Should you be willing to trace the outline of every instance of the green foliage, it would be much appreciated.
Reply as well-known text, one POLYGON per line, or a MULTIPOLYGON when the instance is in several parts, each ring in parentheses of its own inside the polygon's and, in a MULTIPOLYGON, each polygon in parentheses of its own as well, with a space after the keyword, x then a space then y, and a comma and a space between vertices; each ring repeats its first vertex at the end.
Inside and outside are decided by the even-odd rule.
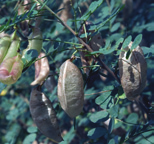
MULTIPOLYGON (((45 52, 50 64, 50 74, 52 78, 46 80, 42 87, 42 91, 50 99, 52 103, 59 121, 59 124, 64 141, 59 144, 100 144, 104 143, 109 144, 121 144, 125 143, 129 144, 133 143, 138 144, 150 144, 154 141, 153 134, 153 129, 154 121, 153 110, 150 104, 154 101, 153 94, 154 76, 153 72, 154 68, 153 59, 154 61, 153 26, 153 3, 149 1, 141 1, 139 8, 135 1, 133 1, 133 7, 137 7, 128 17, 128 19, 124 19, 126 4, 124 7, 121 0, 110 0, 109 5, 104 0, 76 0, 69 10, 71 17, 66 23, 74 30, 78 33, 87 19, 92 24, 86 28, 87 33, 78 36, 82 38, 86 36, 92 37, 99 33, 101 34, 104 45, 101 45, 99 50, 87 53, 87 58, 91 56, 98 57, 101 53, 105 56, 102 60, 115 74, 119 78, 118 60, 120 52, 133 40, 133 44, 131 50, 127 52, 127 59, 132 51, 137 45, 140 45, 146 59, 148 68, 147 73, 147 86, 141 94, 141 98, 137 101, 132 102, 127 100, 124 92, 121 86, 117 81, 113 79, 111 75, 103 69, 97 59, 93 60, 89 67, 90 73, 86 75, 82 66, 80 53, 82 45, 74 35, 61 24, 55 16, 45 9, 46 5, 56 13, 65 11, 65 8, 58 8, 63 1, 45 1, 39 10, 36 9, 36 2, 32 1, 32 7, 22 15, 18 15, 16 7, 16 1, 7 1, 1 1, 0 10, 0 32, 4 32, 10 34, 14 31, 13 27, 17 27, 22 36, 22 31, 20 26, 21 22, 28 20, 32 21, 31 26, 35 26, 35 18, 41 16, 42 21, 40 27, 43 34, 43 46, 42 51, 45 52), (73 120, 62 110, 57 97, 57 85, 60 65, 67 59, 71 58, 73 53, 77 58, 72 62, 80 68, 84 78, 85 84, 84 92, 85 96, 84 107, 82 113, 73 120), (92 34, 91 30, 95 31, 92 34)), ((34 79, 35 70, 33 65, 37 59, 38 55, 37 50, 28 50, 22 58, 24 64, 24 68, 22 76, 15 84, 8 86, 1 83, 0 84, 0 143, 6 143, 16 144, 20 143, 27 144, 31 143, 35 141, 46 144, 51 143, 57 143, 45 137, 35 126, 30 114, 29 105, 30 94, 32 88, 30 84, 34 79)), ((28 39, 21 38, 20 54, 27 48, 28 39)), ((91 43, 87 40, 87 44, 91 43)))

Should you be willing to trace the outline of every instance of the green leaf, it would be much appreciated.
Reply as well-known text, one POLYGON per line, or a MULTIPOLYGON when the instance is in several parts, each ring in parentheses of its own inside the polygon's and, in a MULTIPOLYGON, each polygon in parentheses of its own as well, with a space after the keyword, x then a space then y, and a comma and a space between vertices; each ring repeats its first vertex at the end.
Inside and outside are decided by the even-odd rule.
POLYGON ((96 29, 97 31, 102 27, 114 17, 124 8, 124 4, 123 6, 119 8, 116 10, 114 11, 116 12, 114 12, 104 21, 100 24, 99 23, 99 27, 98 25, 96 29))
POLYGON ((35 133, 31 133, 33 134, 29 134, 28 137, 27 135, 23 142, 23 144, 31 144, 33 141, 34 143, 34 141, 36 138, 36 134, 35 133))
POLYGON ((0 82, 0 94, 3 90, 3 88, 4 90, 6 86, 8 86, 0 82))
POLYGON ((89 117, 90 121, 94 122, 92 123, 97 123, 99 120, 99 123, 101 119, 101 121, 105 121, 109 118, 108 115, 109 115, 107 111, 101 111, 91 114, 90 119, 89 117))
POLYGON ((138 114, 134 113, 132 113, 127 117, 126 122, 136 124, 138 120, 138 114))
POLYGON ((34 133, 38 131, 37 127, 32 126, 27 128, 27 132, 32 133, 34 133))
POLYGON ((114 105, 113 98, 111 95, 111 91, 107 92, 104 93, 100 96, 95 99, 95 103, 99 105, 101 104, 101 108, 104 109, 108 109, 112 107, 114 105))
POLYGON ((118 30, 119 26, 120 28, 120 23, 118 22, 119 23, 115 23, 112 27, 110 31, 112 32, 116 32, 114 31, 118 30))
POLYGON ((9 129, 7 129, 7 132, 5 136, 5 142, 8 142, 8 144, 15 144, 16 141, 18 136, 19 136, 21 129, 20 125, 16 123, 11 124, 13 125, 9 125, 9 129))
POLYGON ((141 47, 143 51, 145 58, 150 58, 148 57, 154 56, 154 47, 151 46, 150 48, 146 47, 141 47))
POLYGON ((74 127, 71 127, 71 128, 63 138, 66 142, 67 140, 67 143, 70 143, 71 141, 75 136, 74 127))
POLYGON ((104 93, 100 96, 95 99, 95 103, 99 105, 108 99, 109 96, 110 98, 111 91, 107 92, 104 93))
POLYGON ((114 104, 114 100, 111 96, 109 97, 102 103, 100 107, 103 109, 110 109, 114 104))
POLYGON ((22 60, 24 63, 24 68, 31 65, 36 58, 38 57, 38 53, 37 50, 33 49, 31 49, 27 51, 26 52, 22 58, 22 60))
POLYGON ((114 128, 114 124, 115 122, 114 118, 111 118, 109 123, 109 127, 108 130, 110 134, 114 128))
POLYGON ((123 49, 127 47, 130 43, 132 39, 132 36, 128 36, 123 43, 122 48, 123 49))
POLYGON ((85 21, 90 17, 92 13, 94 13, 95 10, 102 4, 104 0, 97 0, 99 1, 95 1, 91 3, 88 10, 79 20, 80 22, 81 20, 85 21))
POLYGON ((105 128, 101 127, 98 127, 94 128, 89 131, 88 132, 87 136, 91 139, 96 139, 106 134, 107 132, 107 130, 105 128))
POLYGON ((115 144, 115 140, 113 139, 111 139, 108 144, 115 144))
POLYGON ((126 59, 128 59, 131 53, 131 50, 129 49, 126 54, 126 59))
POLYGON ((97 0, 99 1, 95 1, 91 3, 88 10, 92 13, 102 4, 104 0, 97 0))
POLYGON ((114 118, 118 116, 119 106, 120 105, 115 105, 110 109, 108 110, 112 118, 113 116, 114 118))
POLYGON ((115 5, 115 0, 111 0, 110 5, 110 11, 112 11, 115 5))
POLYGON ((131 47, 131 51, 137 47, 140 43, 142 39, 142 34, 140 34, 137 36, 136 37, 131 47))

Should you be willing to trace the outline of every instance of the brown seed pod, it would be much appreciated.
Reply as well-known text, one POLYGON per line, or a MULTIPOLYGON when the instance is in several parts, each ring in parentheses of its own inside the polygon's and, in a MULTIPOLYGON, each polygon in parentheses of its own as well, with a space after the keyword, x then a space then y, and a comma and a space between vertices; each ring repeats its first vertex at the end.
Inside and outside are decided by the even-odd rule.
POLYGON ((66 60, 61 66, 60 69, 60 73, 58 83, 58 96, 61 106, 66 113, 71 117, 75 117, 80 114, 83 108, 84 98, 84 93, 83 84, 84 84, 81 72, 80 71, 77 66, 75 66, 70 60, 66 60))
POLYGON ((134 49, 132 51, 128 59, 126 59, 126 56, 127 52, 131 47, 133 42, 129 42, 131 43, 124 49, 126 51, 122 51, 119 57, 119 72, 122 86, 124 91, 126 95, 129 100, 133 100, 142 92, 146 85, 147 71, 147 67, 146 60, 145 60, 143 52, 140 46, 138 46, 134 49))
POLYGON ((38 86, 32 90, 30 98, 30 111, 33 119, 36 125, 41 132, 46 136, 58 142, 64 141, 63 140, 60 134, 60 130, 56 115, 51 102, 40 90, 40 86, 38 86))
POLYGON ((35 62, 35 79, 31 84, 31 85, 42 84, 43 82, 47 77, 50 71, 49 65, 47 57, 45 57, 43 56, 45 56, 45 53, 41 52, 39 56, 37 57, 39 58, 44 57, 41 59, 35 62))

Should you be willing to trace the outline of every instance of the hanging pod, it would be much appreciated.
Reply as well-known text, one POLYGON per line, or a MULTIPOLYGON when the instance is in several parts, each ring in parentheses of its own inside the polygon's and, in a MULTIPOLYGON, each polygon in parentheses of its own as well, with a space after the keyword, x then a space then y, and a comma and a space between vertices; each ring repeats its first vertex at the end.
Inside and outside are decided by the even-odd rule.
POLYGON ((142 92, 146 85, 147 73, 147 64, 145 59, 144 56, 143 52, 140 46, 138 46, 134 49, 131 52, 128 59, 126 58, 127 52, 131 47, 133 43, 134 42, 130 42, 130 44, 123 50, 121 52, 119 56, 119 71, 121 83, 122 86, 127 98, 130 100, 135 100, 136 97, 142 92))
POLYGON ((63 140, 60 134, 60 130, 57 118, 51 102, 50 101, 40 90, 41 89, 40 86, 38 86, 34 88, 33 89, 30 96, 30 111, 33 119, 36 125, 41 132, 46 136, 58 142, 64 141, 63 140))
POLYGON ((45 79, 47 78, 50 71, 49 64, 47 57, 45 57, 43 56, 45 56, 45 53, 42 53, 42 51, 38 57, 39 58, 44 57, 41 59, 35 62, 35 79, 31 84, 31 85, 42 84, 45 79))
POLYGON ((24 50, 23 51, 22 57, 24 60, 26 52, 30 50, 36 50, 38 52, 38 56, 39 55, 42 49, 43 42, 42 38, 42 34, 39 28, 35 27, 32 28, 32 33, 29 35, 28 40, 29 38, 28 43, 29 43, 27 48, 24 50))
POLYGON ((77 66, 73 64, 70 60, 66 60, 61 66, 60 69, 60 73, 58 83, 58 96, 61 106, 66 113, 71 117, 75 117, 80 114, 83 108, 84 98, 84 90, 83 86, 84 84, 81 72, 80 71, 77 66))
POLYGON ((35 27, 33 29, 32 27, 32 32, 30 36, 29 37, 29 43, 28 47, 31 49, 33 49, 37 50, 38 54, 39 55, 41 51, 43 42, 42 38, 42 34, 39 28, 35 27))
POLYGON ((8 84, 12 84, 16 82, 20 77, 22 73, 23 67, 23 63, 21 59, 21 55, 19 53, 18 55, 10 58, 8 58, 1 63, 0 68, 0 82, 1 82, 8 85, 8 84))
POLYGON ((6 55, 11 43, 11 39, 10 36, 5 36, 1 38, 0 39, 0 64, 1 64, 5 56, 6 55))
POLYGON ((11 58, 15 56, 17 56, 19 48, 20 48, 20 40, 16 33, 16 30, 12 35, 12 39, 11 37, 12 40, 9 48, 3 60, 5 60, 9 58, 11 58))

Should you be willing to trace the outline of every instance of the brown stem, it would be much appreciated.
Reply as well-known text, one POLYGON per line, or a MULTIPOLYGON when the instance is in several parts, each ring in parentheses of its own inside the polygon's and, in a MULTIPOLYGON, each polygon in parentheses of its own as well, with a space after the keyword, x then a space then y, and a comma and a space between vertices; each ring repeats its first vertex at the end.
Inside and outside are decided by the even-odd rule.
MULTIPOLYGON (((92 48, 80 38, 76 32, 64 22, 60 19, 60 17, 56 14, 46 5, 45 4, 45 8, 53 15, 59 20, 61 24, 69 30, 73 35, 77 37, 78 41, 86 47, 88 51, 93 52, 92 48)), ((118 81, 120 85, 120 80, 119 79, 107 65, 104 65, 106 64, 102 61, 101 61, 100 57, 93 57, 96 59, 100 62, 102 68, 106 69, 117 81, 117 83, 118 81)), ((39 0, 34 0, 36 1, 42 4, 44 4, 39 0)))

